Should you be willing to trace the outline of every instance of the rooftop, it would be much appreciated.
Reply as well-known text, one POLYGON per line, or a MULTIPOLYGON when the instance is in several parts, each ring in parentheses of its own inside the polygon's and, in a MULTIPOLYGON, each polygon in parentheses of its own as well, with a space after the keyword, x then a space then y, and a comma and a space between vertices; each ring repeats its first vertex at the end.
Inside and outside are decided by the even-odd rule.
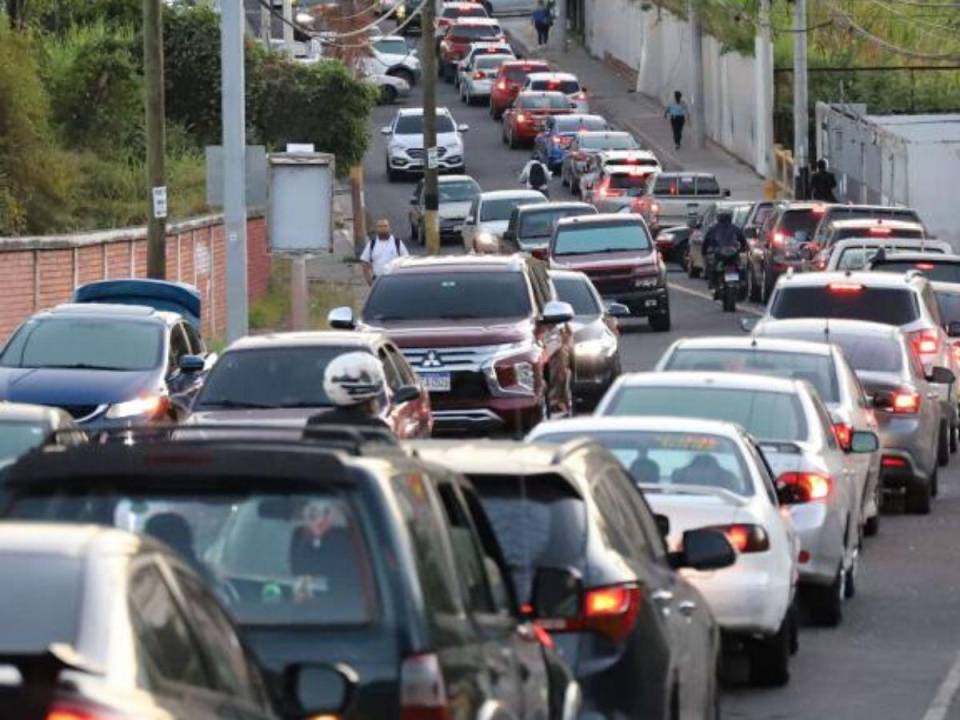
POLYGON ((960 142, 960 114, 928 114, 924 115, 867 115, 866 119, 887 131, 910 142, 921 143, 934 143, 943 144, 960 142))
POLYGON ((284 347, 318 347, 341 346, 362 348, 367 347, 383 338, 379 333, 348 331, 328 330, 326 331, 269 333, 241 338, 228 347, 227 352, 284 347))

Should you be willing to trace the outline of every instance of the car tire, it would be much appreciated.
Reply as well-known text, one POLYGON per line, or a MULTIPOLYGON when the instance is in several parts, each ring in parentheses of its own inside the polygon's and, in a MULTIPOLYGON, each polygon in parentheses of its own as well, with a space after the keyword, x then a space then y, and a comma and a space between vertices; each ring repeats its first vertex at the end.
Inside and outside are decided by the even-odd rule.
POLYGON ((515 136, 511 128, 509 135, 508 146, 511 149, 518 149, 519 145, 516 140, 515 136))
POLYGON ((762 278, 762 301, 764 304, 768 303, 773 290, 774 282, 767 272, 766 268, 764 266, 762 278))
POLYGON ((958 433, 960 433, 960 427, 956 426, 952 426, 949 439, 950 451, 952 454, 957 452, 960 447, 960 443, 958 443, 958 433))
POLYGON ((700 268, 696 267, 691 253, 689 247, 686 255, 687 259, 687 274, 689 278, 694 279, 701 277, 701 272, 700 268))
POLYGON ((399 173, 395 170, 387 162, 386 170, 386 174, 388 181, 392 183, 397 181, 399 178, 399 173))
POLYGON ((949 422, 943 421, 938 434, 938 447, 937 462, 940 467, 948 466, 950 459, 949 422))
POLYGON ((671 329, 671 315, 670 317, 669 306, 666 312, 656 314, 649 316, 649 325, 654 332, 669 332, 671 329))
POLYGON ((748 269, 747 278, 748 276, 748 297, 751 302, 758 303, 762 302, 762 288, 757 284, 756 274, 752 266, 752 264, 748 269))
POLYGON ((425 228, 421 222, 417 227, 416 242, 421 246, 425 246, 426 239, 425 228))
POLYGON ((809 607, 812 620, 818 625, 826 627, 838 627, 843 620, 843 605, 846 594, 845 586, 846 582, 846 572, 840 567, 837 572, 833 582, 828 586, 814 586, 809 588, 809 607))
POLYGON ((933 493, 933 487, 937 480, 937 471, 935 468, 932 474, 928 481, 924 483, 919 487, 915 486, 908 488, 906 499, 906 507, 909 513, 925 515, 930 513, 933 493))
POLYGON ((751 642, 748 648, 749 670, 750 681, 752 685, 767 687, 779 687, 787 684, 790 678, 789 663, 791 652, 793 613, 788 611, 777 633, 751 642))
POLYGON ((871 517, 867 518, 864 524, 864 535, 868 537, 874 537, 879 533, 880 523, 880 513, 881 503, 880 492, 878 488, 878 497, 876 502, 877 514, 871 517))
POLYGON ((405 80, 412 89, 415 84, 415 77, 412 71, 405 68, 398 68, 387 74, 405 80))

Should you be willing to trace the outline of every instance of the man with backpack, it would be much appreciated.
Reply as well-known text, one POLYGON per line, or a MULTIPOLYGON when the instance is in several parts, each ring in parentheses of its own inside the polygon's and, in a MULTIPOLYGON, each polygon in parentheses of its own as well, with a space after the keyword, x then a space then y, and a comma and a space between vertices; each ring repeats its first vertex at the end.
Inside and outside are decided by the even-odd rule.
POLYGON ((399 257, 408 256, 409 252, 401 241, 392 234, 390 224, 387 219, 379 219, 376 224, 376 232, 362 253, 360 259, 363 265, 363 272, 368 284, 372 285, 376 278, 382 274, 391 261, 399 257))
POLYGON ((520 174, 519 181, 524 184, 530 189, 539 191, 549 198, 548 182, 551 176, 551 172, 543 163, 536 159, 531 159, 520 174))

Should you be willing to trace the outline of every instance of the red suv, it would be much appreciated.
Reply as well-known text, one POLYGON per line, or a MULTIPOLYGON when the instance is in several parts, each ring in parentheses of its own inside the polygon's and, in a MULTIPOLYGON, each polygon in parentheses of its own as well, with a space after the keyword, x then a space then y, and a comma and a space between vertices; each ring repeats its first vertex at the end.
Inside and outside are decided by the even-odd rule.
POLYGON ((436 26, 438 31, 443 30, 460 18, 466 17, 473 18, 484 18, 488 17, 485 7, 481 3, 458 1, 456 2, 445 2, 439 16, 436 21, 436 26))
POLYGON ((546 92, 538 91, 524 91, 518 95, 513 105, 502 114, 502 140, 512 148, 518 148, 521 144, 532 145, 536 137, 544 129, 544 121, 548 116, 570 114, 574 111, 575 106, 564 93, 557 91, 546 92))
POLYGON ((506 42, 505 36, 497 20, 488 18, 462 18, 454 21, 448 28, 440 45, 438 68, 443 77, 449 81, 454 79, 457 63, 466 55, 472 43, 481 42, 506 42))
POLYGON ((570 304, 559 302, 545 263, 526 256, 487 255, 397 259, 373 286, 357 324, 349 308, 334 309, 329 316, 331 325, 339 328, 356 327, 383 332, 393 340, 430 391, 435 431, 482 433, 502 430, 519 436, 547 417, 572 413, 573 334, 569 326, 574 314, 570 304))
POLYGON ((511 105, 519 93, 529 74, 537 72, 550 72, 550 65, 545 61, 519 61, 509 61, 501 64, 491 92, 490 101, 490 115, 495 119, 499 119, 507 108, 511 105))

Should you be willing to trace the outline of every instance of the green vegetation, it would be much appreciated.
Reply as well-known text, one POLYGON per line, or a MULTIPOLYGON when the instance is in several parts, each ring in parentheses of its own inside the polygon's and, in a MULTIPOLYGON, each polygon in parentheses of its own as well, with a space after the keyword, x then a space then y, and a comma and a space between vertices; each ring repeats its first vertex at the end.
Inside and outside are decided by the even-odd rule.
MULTIPOLYGON (((0 235, 65 231, 123 226, 144 223, 147 206, 145 191, 141 0, 6 0, 0 13, 0 235)), ((341 173, 361 159, 367 147, 366 120, 376 99, 373 89, 355 80, 343 65, 332 61, 309 65, 294 63, 253 43, 248 43, 245 63, 248 86, 248 142, 281 149, 288 141, 314 142, 323 151, 336 153, 341 173)), ((167 168, 171 215, 175 219, 206 212, 204 146, 220 142, 220 91, 219 18, 206 2, 184 2, 165 8, 164 36, 167 119, 167 168)))
MULTIPOLYGON (((290 279, 290 263, 286 261, 274 262, 266 295, 253 303, 250 308, 250 327, 252 331, 282 330, 289 327, 291 298, 290 279)), ((310 329, 327 329, 327 315, 331 309, 342 306, 352 306, 355 312, 359 311, 360 303, 356 286, 347 283, 327 282, 312 282, 309 287, 308 325, 310 329)))

